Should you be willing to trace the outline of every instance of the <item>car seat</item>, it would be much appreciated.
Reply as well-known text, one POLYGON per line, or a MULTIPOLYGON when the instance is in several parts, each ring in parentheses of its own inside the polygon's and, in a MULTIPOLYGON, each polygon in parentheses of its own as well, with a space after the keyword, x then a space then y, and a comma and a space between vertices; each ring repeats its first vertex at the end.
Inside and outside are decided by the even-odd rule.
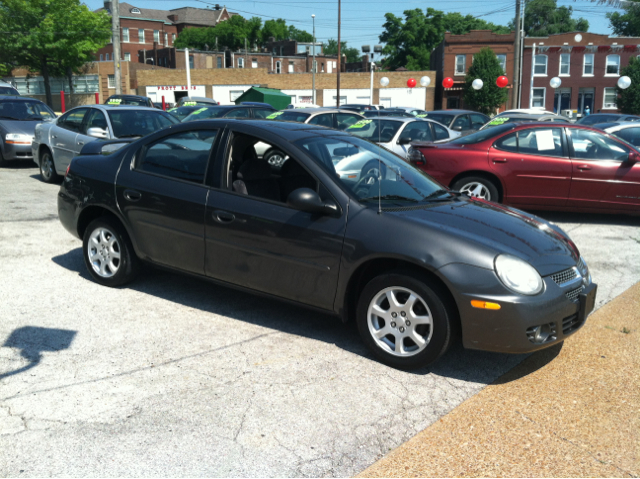
POLYGON ((237 178, 232 184, 234 192, 276 201, 281 201, 280 188, 277 180, 271 177, 271 168, 265 160, 251 159, 242 163, 238 169, 237 178))

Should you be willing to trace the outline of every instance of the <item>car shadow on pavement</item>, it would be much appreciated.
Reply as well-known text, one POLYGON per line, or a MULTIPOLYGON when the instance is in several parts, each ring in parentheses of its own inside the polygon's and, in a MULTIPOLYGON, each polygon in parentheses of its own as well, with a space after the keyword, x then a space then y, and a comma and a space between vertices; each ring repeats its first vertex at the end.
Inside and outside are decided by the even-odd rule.
MULTIPOLYGON (((159 269, 146 265, 137 279, 123 287, 208 313, 224 316, 248 323, 278 331, 329 343, 351 353, 376 361, 359 337, 355 322, 344 323, 337 317, 307 309, 296 305, 218 285, 208 281, 159 269)), ((433 374, 457 380, 485 384, 491 383, 529 356, 525 354, 513 355, 486 352, 464 349, 458 340, 445 355, 432 366, 408 372, 417 375, 433 374)), ((53 262, 64 268, 77 274, 88 281, 93 281, 86 270, 82 255, 82 248, 76 248, 64 254, 51 258, 53 262)))

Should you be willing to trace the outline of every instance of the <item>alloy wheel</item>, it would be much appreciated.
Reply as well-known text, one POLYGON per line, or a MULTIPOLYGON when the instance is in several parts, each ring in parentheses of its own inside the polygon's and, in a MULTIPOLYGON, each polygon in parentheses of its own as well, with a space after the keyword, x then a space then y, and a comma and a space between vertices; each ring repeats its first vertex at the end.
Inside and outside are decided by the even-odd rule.
POLYGON ((460 188, 460 192, 464 193, 472 197, 490 201, 492 200, 490 191, 483 183, 477 182, 471 182, 466 184, 460 188))
POLYGON ((99 227, 92 231, 89 240, 87 251, 88 260, 96 274, 103 278, 111 278, 117 273, 121 263, 121 247, 114 234, 108 229, 104 227, 99 227))

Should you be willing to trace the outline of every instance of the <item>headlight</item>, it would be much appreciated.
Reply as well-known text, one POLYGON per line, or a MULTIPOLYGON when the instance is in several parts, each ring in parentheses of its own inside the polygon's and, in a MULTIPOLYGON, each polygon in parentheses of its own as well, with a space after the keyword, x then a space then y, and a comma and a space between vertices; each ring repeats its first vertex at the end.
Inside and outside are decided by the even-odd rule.
POLYGON ((583 257, 580 257, 580 259, 577 266, 580 273, 583 278, 583 283, 584 281, 585 286, 590 284, 592 282, 592 278, 588 267, 586 262, 583 257))
POLYGON ((5 139, 6 143, 13 144, 31 144, 33 137, 25 134, 20 134, 10 133, 5 135, 5 139))
POLYGON ((515 292, 525 295, 535 295, 541 292, 543 288, 543 282, 539 273, 528 263, 514 256, 504 254, 498 256, 495 261, 495 270, 499 278, 507 288, 515 292))

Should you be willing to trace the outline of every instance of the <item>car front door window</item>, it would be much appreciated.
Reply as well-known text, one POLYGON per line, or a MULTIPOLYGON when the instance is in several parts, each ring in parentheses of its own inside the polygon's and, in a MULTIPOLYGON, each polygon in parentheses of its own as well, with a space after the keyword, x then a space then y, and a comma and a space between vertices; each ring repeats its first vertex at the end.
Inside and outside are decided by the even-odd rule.
POLYGON ((245 108, 241 108, 233 110, 224 116, 227 118, 247 118, 250 116, 249 109, 245 108))
POLYGON ((449 133, 446 128, 442 127, 442 126, 435 122, 432 122, 432 126, 434 131, 436 140, 450 139, 449 138, 449 133))
POLYGON ((489 119, 486 117, 482 115, 476 114, 472 114, 470 115, 471 123, 471 128, 475 130, 477 130, 481 128, 489 119))
POLYGON ((254 113, 254 117, 257 118, 263 119, 272 114, 277 111, 276 110, 264 108, 265 109, 257 108, 253 110, 254 113))
POLYGON ((632 128, 628 128, 614 132, 613 135, 625 140, 629 143, 637 147, 640 147, 640 127, 634 127, 632 128))
POLYGON ((417 120, 419 121, 412 122, 407 125, 402 132, 399 139, 400 142, 409 140, 414 141, 433 141, 433 137, 431 131, 429 123, 425 121, 421 121, 417 120))
POLYGON ((608 160, 623 161, 627 159, 630 151, 626 146, 599 133, 589 130, 571 129, 571 139, 574 153, 573 157, 583 160, 608 160))
POLYGON ((343 130, 356 123, 363 118, 359 117, 361 116, 345 113, 337 113, 336 115, 337 125, 337 129, 343 130))
POLYGON ((458 131, 462 131, 466 130, 471 129, 471 122, 468 115, 459 115, 452 124, 451 129, 458 131))
POLYGON ((333 126, 333 114, 320 114, 315 116, 308 121, 309 124, 311 124, 328 127, 332 128, 333 126))
POLYGON ((83 129, 82 134, 87 135, 90 128, 98 128, 108 133, 108 126, 106 118, 103 112, 100 111, 100 110, 93 108, 86 117, 85 127, 83 129))
POLYGON ((78 133, 82 132, 83 121, 88 109, 84 108, 78 108, 80 109, 75 109, 69 112, 66 116, 62 117, 58 123, 58 126, 62 128, 73 132, 78 133))

